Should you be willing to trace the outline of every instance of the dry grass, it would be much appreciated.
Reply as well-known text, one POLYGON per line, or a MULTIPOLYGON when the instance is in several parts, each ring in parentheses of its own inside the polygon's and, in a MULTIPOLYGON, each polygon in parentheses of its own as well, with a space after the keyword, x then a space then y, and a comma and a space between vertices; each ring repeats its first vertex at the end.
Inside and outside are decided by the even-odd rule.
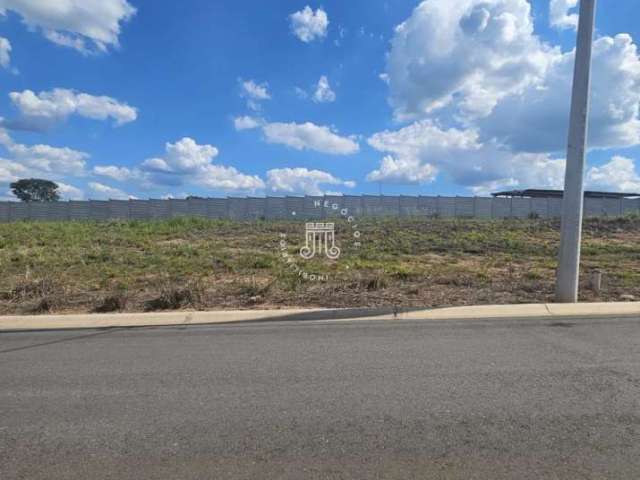
MULTIPOLYGON (((303 222, 235 222, 185 218, 165 221, 26 223, 0 224, 0 314, 19 313, 170 310, 177 309, 276 308, 287 306, 442 306, 472 304, 533 302, 552 300, 558 239, 559 222, 534 219, 494 221, 434 219, 359 219, 362 247, 357 250, 348 240, 350 226, 345 222, 336 223, 342 254, 336 262, 321 257, 305 262, 296 254, 305 239, 303 222), (303 280, 281 259, 280 234, 287 234, 287 252, 307 272, 329 277, 325 282, 303 280)), ((632 295, 640 298, 640 217, 587 220, 583 248, 583 282, 585 286, 590 272, 598 268, 605 276, 600 294, 582 288, 583 300, 618 300, 632 295)))

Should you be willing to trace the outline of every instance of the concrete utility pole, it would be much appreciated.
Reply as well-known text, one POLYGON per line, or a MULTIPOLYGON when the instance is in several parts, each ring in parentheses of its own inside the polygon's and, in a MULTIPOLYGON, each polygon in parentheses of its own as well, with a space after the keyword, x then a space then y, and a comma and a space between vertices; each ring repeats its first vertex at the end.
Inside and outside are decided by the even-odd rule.
POLYGON ((573 85, 565 180, 559 261, 557 275, 556 302, 575 303, 578 299, 578 288, 584 193, 583 183, 589 107, 589 100, 591 73, 591 62, 596 0, 581 0, 573 85))

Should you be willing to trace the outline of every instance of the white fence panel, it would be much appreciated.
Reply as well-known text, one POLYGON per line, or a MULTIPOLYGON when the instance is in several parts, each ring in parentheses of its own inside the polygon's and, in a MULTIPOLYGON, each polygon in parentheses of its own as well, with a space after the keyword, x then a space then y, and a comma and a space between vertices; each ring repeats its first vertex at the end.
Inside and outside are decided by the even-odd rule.
POLYGON ((264 213, 265 219, 282 219, 287 218, 286 199, 282 197, 266 197, 265 215, 264 213))
POLYGON ((90 217, 89 202, 83 201, 69 201, 69 220, 85 220, 90 217))
MULTIPOLYGON (((169 218, 179 216, 196 216, 212 218, 245 220, 252 219, 312 219, 339 218, 346 208, 347 213, 356 217, 421 216, 493 218, 525 218, 531 215, 542 218, 559 218, 562 212, 562 198, 519 198, 396 196, 333 196, 231 198, 148 200, 75 201, 42 203, 0 202, 0 222, 19 220, 68 220, 149 219, 169 218)), ((586 198, 584 210, 585 216, 616 216, 640 211, 640 199, 586 198)))
POLYGON ((583 213, 584 216, 587 217, 599 216, 603 215, 604 209, 603 202, 601 198, 585 198, 583 213))
POLYGON ((49 206, 49 221, 63 221, 69 219, 69 207, 68 202, 52 202, 49 206))
POLYGON ((129 219, 129 212, 128 201, 118 200, 110 200, 109 202, 110 218, 115 219, 129 219))
POLYGON ((128 205, 129 209, 129 219, 142 220, 150 218, 151 214, 150 209, 150 205, 148 201, 140 200, 130 200, 128 205))
POLYGON ((418 206, 418 197, 406 196, 399 196, 399 212, 401 216, 416 216, 420 214, 418 206))
POLYGON ((455 217, 474 217, 475 213, 475 205, 474 198, 466 197, 456 197, 455 202, 455 217))
POLYGON ((493 198, 474 197, 474 210, 476 218, 491 218, 492 214, 492 208, 493 198))
POLYGON ((531 207, 531 198, 512 198, 511 213, 512 217, 517 218, 528 218, 530 215, 532 210, 531 207))
POLYGON ((165 219, 170 218, 170 202, 163 200, 153 199, 149 201, 149 212, 150 218, 155 219, 165 219))
POLYGON ((348 216, 361 217, 363 214, 363 206, 362 197, 358 196, 344 196, 343 205, 347 210, 348 216))
POLYGON ((636 199, 623 199, 622 207, 623 213, 624 214, 638 213, 640 210, 640 198, 636 199))
POLYGON ((622 204, 620 199, 605 198, 603 201, 603 214, 606 216, 618 216, 622 214, 622 204))
POLYGON ((188 206, 189 215, 195 217, 208 217, 208 202, 206 199, 196 198, 191 198, 187 200, 188 206))
POLYGON ((536 217, 545 218, 549 217, 549 207, 547 198, 531 198, 531 214, 536 217))
POLYGON ((494 198, 492 206, 492 217, 497 219, 504 218, 511 218, 511 198, 494 198))
POLYGON ((109 201, 102 201, 90 200, 89 205, 90 219, 98 221, 104 221, 109 219, 110 212, 109 205, 109 201))
POLYGON ((0 222, 6 222, 10 221, 10 202, 0 202, 0 222))
POLYGON ((295 217, 300 217, 311 220, 324 218, 324 197, 313 196, 315 197, 287 197, 287 208, 293 217, 295 211, 295 217), (302 211, 298 208, 302 204, 302 211))
POLYGON ((456 197, 437 197, 437 212, 439 216, 447 218, 448 217, 455 217, 456 213, 456 197))
POLYGON ((228 209, 228 204, 226 199, 215 198, 207 199, 207 214, 209 218, 220 219, 225 219, 229 218, 228 209))

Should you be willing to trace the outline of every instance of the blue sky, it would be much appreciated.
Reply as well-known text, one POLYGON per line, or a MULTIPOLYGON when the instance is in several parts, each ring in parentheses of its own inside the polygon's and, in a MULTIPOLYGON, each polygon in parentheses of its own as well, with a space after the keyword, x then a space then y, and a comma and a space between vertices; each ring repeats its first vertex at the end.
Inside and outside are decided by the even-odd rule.
MULTIPOLYGON (((9 182, 30 176, 57 180, 66 198, 180 197, 191 194, 207 196, 284 195, 332 193, 484 194, 502 187, 561 187, 575 34, 575 0, 477 0, 311 1, 210 1, 156 2, 137 0, 0 0, 0 118, 0 198, 9 199, 9 182)), ((634 0, 599 3, 594 61, 594 95, 587 185, 595 189, 640 191, 639 154, 640 59, 636 50, 640 4, 634 0)))

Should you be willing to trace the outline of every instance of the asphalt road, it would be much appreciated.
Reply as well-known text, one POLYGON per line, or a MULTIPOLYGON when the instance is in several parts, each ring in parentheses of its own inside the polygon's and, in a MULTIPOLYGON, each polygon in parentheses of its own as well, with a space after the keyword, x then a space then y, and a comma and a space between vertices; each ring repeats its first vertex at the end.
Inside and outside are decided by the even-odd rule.
POLYGON ((640 478, 640 320, 610 319, 552 323, 548 320, 511 321, 299 323, 72 332, 0 333, 0 479, 303 479, 310 478, 343 479, 624 479, 640 478))

